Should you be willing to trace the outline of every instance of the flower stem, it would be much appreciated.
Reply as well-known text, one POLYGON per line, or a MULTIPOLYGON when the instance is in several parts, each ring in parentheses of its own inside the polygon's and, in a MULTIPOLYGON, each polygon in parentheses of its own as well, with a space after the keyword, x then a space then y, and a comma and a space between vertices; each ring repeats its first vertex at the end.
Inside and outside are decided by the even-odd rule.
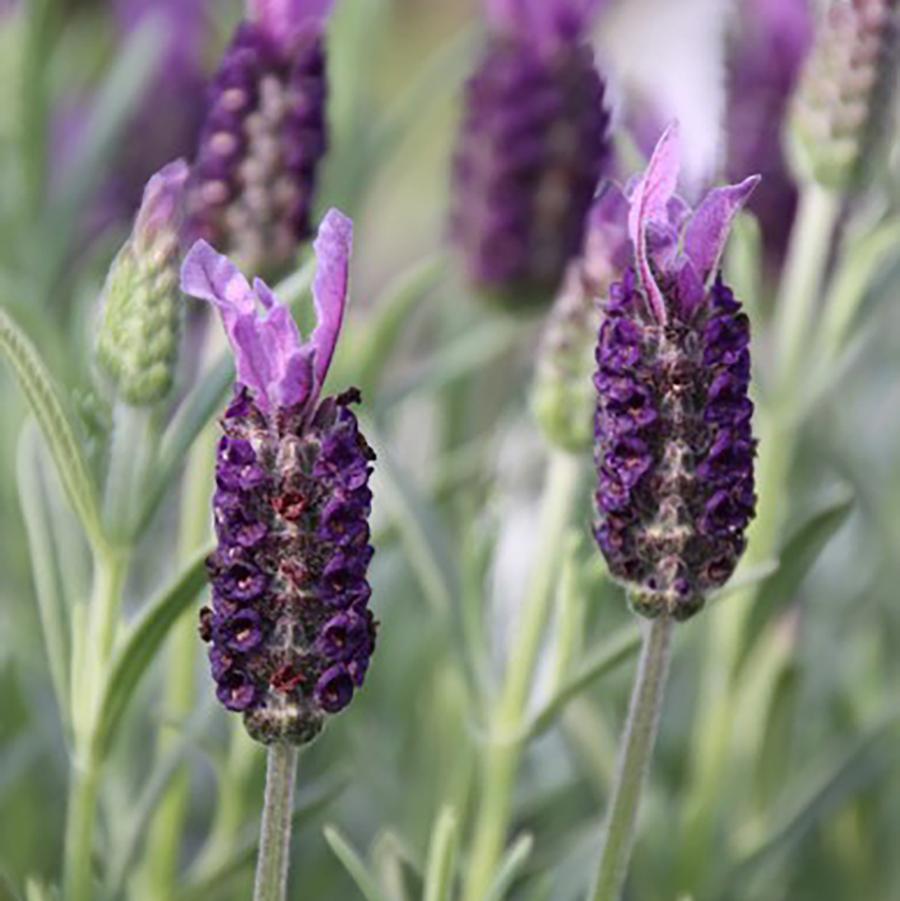
POLYGON ((617 901, 626 877, 634 839, 641 791, 655 743, 671 655, 671 638, 673 623, 670 617, 664 615, 652 621, 645 634, 620 753, 619 763, 610 801, 604 843, 601 852, 598 876, 593 895, 594 901, 617 901))
POLYGON ((94 896, 91 867, 96 819, 100 775, 94 740, 98 711, 106 668, 113 641, 121 596, 128 568, 128 553, 115 551, 99 558, 95 564, 94 586, 91 607, 86 623, 86 648, 80 672, 73 674, 72 710, 74 745, 68 799, 64 865, 65 898, 69 901, 90 901, 94 896))
POLYGON ((521 625, 510 653, 504 686, 490 722, 490 737, 482 772, 482 796, 474 833, 464 895, 465 901, 482 901, 487 895, 503 850, 509 821, 513 789, 522 749, 523 722, 532 675, 543 637, 557 575, 562 556, 561 551, 576 496, 580 471, 579 458, 560 452, 554 452, 548 463, 543 495, 540 528, 541 549, 532 574, 529 593, 523 609, 521 625))
POLYGON ((797 393, 793 384, 805 349, 808 345, 816 304, 821 290, 835 227, 841 208, 842 196, 816 183, 808 183, 802 189, 795 223, 792 229, 789 250, 776 304, 776 319, 773 331, 776 342, 777 368, 781 392, 793 397, 797 393))
POLYGON ((90 901, 94 896, 92 869, 93 841, 97 806, 99 773, 93 762, 89 760, 80 765, 76 763, 71 767, 67 811, 64 862, 64 897, 69 901, 90 901))
POLYGON ((282 901, 286 898, 296 765, 298 752, 296 747, 283 743, 275 743, 268 749, 265 795, 253 901, 282 901))

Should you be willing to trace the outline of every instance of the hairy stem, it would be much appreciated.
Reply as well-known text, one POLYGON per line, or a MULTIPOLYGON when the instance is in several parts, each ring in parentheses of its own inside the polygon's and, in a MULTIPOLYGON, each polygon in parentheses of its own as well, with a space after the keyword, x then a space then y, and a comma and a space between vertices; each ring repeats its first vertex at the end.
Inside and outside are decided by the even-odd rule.
POLYGON ((597 880, 593 895, 594 901, 617 901, 625 881, 634 840, 641 792, 655 744, 669 668, 673 622, 670 617, 663 615, 652 621, 645 634, 628 716, 620 750, 619 762, 610 800, 597 880))
POLYGON ((504 845, 509 821, 514 783, 521 755, 525 713, 533 671, 541 645, 562 556, 562 546, 576 495, 580 469, 578 458, 555 451, 549 460, 545 483, 539 531, 541 546, 532 575, 519 630, 510 652, 504 685, 490 724, 489 744, 484 759, 481 781, 481 801, 476 822, 464 894, 465 901, 483 901, 493 880, 504 845))
POLYGON ((284 901, 287 895, 287 888, 295 776, 298 752, 296 747, 283 743, 275 743, 268 749, 266 784, 254 892, 254 901, 284 901))

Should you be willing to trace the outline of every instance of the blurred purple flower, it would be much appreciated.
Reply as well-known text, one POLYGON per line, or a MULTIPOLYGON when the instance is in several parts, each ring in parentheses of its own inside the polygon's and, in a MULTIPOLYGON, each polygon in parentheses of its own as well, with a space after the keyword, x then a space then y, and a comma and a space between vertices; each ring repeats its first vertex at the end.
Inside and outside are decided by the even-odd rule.
POLYGON ((363 682, 374 647, 376 625, 367 604, 371 593, 366 574, 373 552, 369 542, 371 450, 361 434, 351 405, 360 399, 357 390, 321 399, 321 391, 341 329, 346 302, 353 223, 334 209, 324 219, 314 246, 318 268, 313 288, 318 324, 305 344, 290 313, 259 278, 251 285, 230 260, 199 240, 184 260, 181 286, 185 293, 216 305, 236 358, 236 394, 221 423, 225 434, 219 443, 213 504, 218 547, 207 562, 213 586, 212 607, 201 612, 201 635, 211 643, 210 661, 219 699, 227 709, 243 713, 248 733, 261 742, 307 743, 320 731, 326 715, 343 709, 363 682))
MULTIPOLYGON (((173 158, 192 156, 198 139, 205 105, 206 85, 202 62, 210 24, 208 18, 210 0, 115 0, 113 8, 119 36, 123 40, 153 20, 162 30, 163 42, 154 75, 147 84, 138 107, 125 128, 105 179, 89 213, 89 230, 99 230, 111 223, 129 221, 139 206, 145 184, 152 175, 173 158)), ((64 170, 84 136, 89 119, 90 100, 74 98, 57 112, 54 124, 54 165, 57 170, 64 170)))
POLYGON ((239 259, 244 268, 256 272, 288 263, 299 241, 308 238, 318 165, 328 145, 326 113, 327 84, 325 66, 324 26, 333 4, 324 0, 253 0, 250 5, 251 18, 240 25, 220 64, 212 87, 188 196, 190 233, 239 259))
POLYGON ((635 261, 610 290, 597 345, 595 452, 598 474, 596 539, 613 575, 629 585, 635 610, 651 617, 663 613, 684 620, 701 608, 706 594, 729 579, 745 546, 744 532, 755 509, 753 463, 755 444, 751 429, 752 404, 747 395, 750 371, 749 322, 717 269, 733 218, 759 182, 758 175, 709 192, 693 211, 675 192, 680 163, 679 133, 674 125, 661 138, 644 174, 629 191, 628 229, 635 261))
POLYGON ((468 279, 474 287, 513 309, 552 301, 568 263, 581 249, 588 211, 609 152, 607 137, 609 118, 604 106, 604 86, 594 64, 592 51, 583 38, 596 3, 579 0, 488 0, 487 11, 493 29, 484 57, 466 88, 464 113, 454 159, 451 234, 462 255, 468 279))
POLYGON ((764 178, 748 205, 760 221, 766 255, 770 263, 778 266, 785 252, 797 201, 797 188, 788 170, 782 147, 782 134, 791 95, 811 45, 813 34, 813 17, 808 0, 744 0, 730 49, 727 118, 727 175, 734 178, 747 171, 759 171, 764 178))

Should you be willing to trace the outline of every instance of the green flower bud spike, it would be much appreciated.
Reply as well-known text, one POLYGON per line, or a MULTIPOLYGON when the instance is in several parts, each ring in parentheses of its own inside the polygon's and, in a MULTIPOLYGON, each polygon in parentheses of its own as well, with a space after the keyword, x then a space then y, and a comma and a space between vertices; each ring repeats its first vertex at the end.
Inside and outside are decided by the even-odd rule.
POLYGON ((582 255, 569 265, 562 287, 549 313, 539 347, 532 397, 534 415, 547 441, 552 445, 573 453, 587 452, 593 445, 593 418, 596 396, 592 381, 596 338, 600 323, 599 299, 605 295, 610 285, 627 261, 628 239, 624 223, 627 217, 627 201, 619 189, 610 183, 594 203, 588 218, 587 231, 582 255))
POLYGON ((182 307, 178 284, 184 187, 188 176, 188 164, 180 160, 166 166, 147 183, 131 236, 113 262, 107 277, 97 343, 97 361, 113 384, 118 397, 130 406, 148 406, 164 398, 172 387, 178 348, 182 307))
POLYGON ((842 189, 859 185, 871 170, 873 159, 880 149, 892 114, 892 98, 897 68, 897 0, 834 0, 826 11, 794 99, 789 137, 793 163, 799 175, 831 188, 842 189))

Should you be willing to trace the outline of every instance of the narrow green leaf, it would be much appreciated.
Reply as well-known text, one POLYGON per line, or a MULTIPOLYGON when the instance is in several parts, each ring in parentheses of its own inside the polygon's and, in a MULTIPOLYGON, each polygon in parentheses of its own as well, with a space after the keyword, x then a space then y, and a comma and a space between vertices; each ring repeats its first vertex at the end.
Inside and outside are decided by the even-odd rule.
POLYGON ((355 364, 356 374, 352 381, 359 384, 365 396, 374 394, 384 369, 391 357, 406 322, 412 311, 443 274, 445 262, 444 257, 436 254, 418 262, 390 282, 373 305, 373 316, 364 326, 365 341, 361 347, 355 364))
POLYGON ((562 710, 569 701, 583 691, 598 678, 610 672, 637 652, 641 643, 641 635, 638 625, 634 623, 619 629, 612 637, 607 639, 581 662, 574 674, 564 681, 556 692, 535 715, 528 729, 528 737, 533 738, 541 734, 551 727, 562 710))
POLYGON ((11 318, 0 309, 0 351, 8 360, 48 444, 67 495, 93 547, 97 550, 106 549, 107 543, 102 531, 96 489, 67 413, 36 348, 11 318))
POLYGON ((458 823, 456 815, 452 807, 446 806, 441 811, 432 832, 422 901, 451 901, 452 897, 456 860, 458 836, 458 823))
POLYGON ((326 841, 335 855, 340 861, 366 901, 387 901, 365 862, 349 844, 335 826, 325 826, 323 833, 326 841))
POLYGON ((366 160, 383 162, 409 133, 410 128, 421 121, 423 107, 435 105, 441 95, 448 98, 454 95, 470 70, 473 53, 477 48, 478 34, 474 28, 464 28, 446 42, 444 46, 429 55, 425 65, 417 69, 416 77, 410 80, 405 91, 401 92, 371 134, 366 160))
POLYGON ((812 770, 818 772, 812 790, 806 789, 800 798, 791 798, 772 816, 773 826, 763 838, 741 858, 726 877, 725 885, 742 885, 751 873, 790 852, 796 843, 843 805, 849 798, 877 780, 893 763, 891 740, 895 738, 895 730, 900 718, 900 706, 888 711, 869 727, 838 760, 812 770))
POLYGON ((900 219, 892 218, 853 241, 843 255, 843 261, 834 278, 825 304, 821 327, 824 366, 830 366, 850 334, 858 312, 866 293, 878 272, 885 267, 892 258, 896 261, 900 256, 900 219))
POLYGON ((769 623, 793 597, 803 580, 830 540, 847 519, 854 506, 854 497, 842 490, 839 495, 826 501, 789 537, 779 555, 780 564, 777 570, 760 584, 752 607, 749 612, 742 636, 742 647, 735 666, 735 672, 739 672, 747 660, 753 647, 769 623))
MULTIPOLYGON (((551 727, 567 704, 596 680, 612 671, 638 652, 641 642, 641 636, 638 624, 634 623, 623 627, 604 641, 583 659, 573 674, 563 681, 555 692, 534 716, 528 728, 528 737, 533 738, 541 734, 551 727)), ((747 570, 741 577, 734 579, 708 599, 710 603, 717 603, 732 593, 759 582, 777 570, 777 563, 770 561, 747 570)))
POLYGON ((101 760, 108 751, 122 717, 142 677, 152 662, 173 625, 206 583, 205 559, 210 549, 204 549, 180 574, 174 582, 157 597, 132 627, 116 652, 106 680, 95 738, 97 751, 101 760))
POLYGON ((389 508, 406 550, 426 597, 437 611, 448 612, 458 594, 455 569, 451 561, 450 542, 442 525, 417 488, 394 460, 371 420, 366 420, 363 427, 378 455, 376 494, 389 508))
POLYGON ((106 893, 111 899, 124 896, 126 879, 130 873, 142 841, 153 820, 153 815, 173 778, 200 737, 208 727, 213 705, 211 701, 201 706, 179 733, 175 742, 162 756, 158 756, 144 783, 143 789, 135 800, 131 810, 112 838, 112 851, 107 869, 106 893))
POLYGON ((68 675, 70 662, 67 615, 62 597, 60 565, 56 555, 51 522, 39 460, 38 436, 33 423, 28 422, 20 438, 17 456, 17 487, 28 539, 32 572, 51 679, 62 721, 69 723, 68 675))
POLYGON ((432 394, 470 373, 483 368, 510 350, 522 337, 521 323, 504 320, 485 320, 474 333, 470 331, 451 341, 435 352, 420 372, 411 377, 403 384, 387 393, 381 400, 381 408, 387 409, 415 394, 432 394))
POLYGON ((510 847, 501 861, 485 901, 504 901, 507 893, 522 871, 529 858, 534 844, 531 834, 523 834, 510 847))

